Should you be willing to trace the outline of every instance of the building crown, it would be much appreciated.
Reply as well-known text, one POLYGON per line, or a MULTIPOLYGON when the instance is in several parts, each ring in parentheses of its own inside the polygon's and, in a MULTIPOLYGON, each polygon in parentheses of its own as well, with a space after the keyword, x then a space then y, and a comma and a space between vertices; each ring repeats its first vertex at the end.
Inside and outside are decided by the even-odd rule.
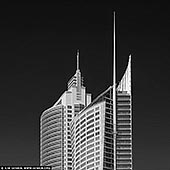
POLYGON ((77 50, 77 67, 76 72, 68 82, 68 89, 70 89, 72 87, 76 87, 78 92, 79 92, 81 88, 83 85, 83 78, 81 77, 81 73, 79 67, 79 50, 77 50))

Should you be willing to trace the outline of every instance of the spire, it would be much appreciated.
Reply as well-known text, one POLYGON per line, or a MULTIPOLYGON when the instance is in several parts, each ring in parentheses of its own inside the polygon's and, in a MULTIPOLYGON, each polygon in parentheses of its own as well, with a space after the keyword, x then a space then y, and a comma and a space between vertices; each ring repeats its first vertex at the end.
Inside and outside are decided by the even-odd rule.
POLYGON ((79 69, 79 48, 77 51, 77 72, 79 69))
POLYGON ((76 86, 77 87, 77 91, 80 92, 82 84, 81 81, 82 81, 81 74, 79 67, 79 48, 77 51, 77 65, 76 72, 69 81, 68 84, 68 89, 71 87, 76 86))
POLYGON ((118 169, 116 167, 116 136, 117 138, 116 133, 116 49, 115 38, 116 40, 115 33, 115 10, 113 13, 113 137, 114 135, 113 139, 114 153, 114 165, 113 170, 114 170, 118 169))
POLYGON ((81 96, 81 73, 79 69, 79 48, 77 51, 77 66, 76 75, 77 89, 78 94, 81 96))
POLYGON ((115 10, 114 12, 113 15, 114 13, 113 18, 113 84, 116 88, 116 49, 115 38, 116 40, 115 33, 115 10))
POLYGON ((118 91, 124 91, 128 93, 131 93, 131 54, 129 57, 128 65, 124 74, 117 88, 118 91))

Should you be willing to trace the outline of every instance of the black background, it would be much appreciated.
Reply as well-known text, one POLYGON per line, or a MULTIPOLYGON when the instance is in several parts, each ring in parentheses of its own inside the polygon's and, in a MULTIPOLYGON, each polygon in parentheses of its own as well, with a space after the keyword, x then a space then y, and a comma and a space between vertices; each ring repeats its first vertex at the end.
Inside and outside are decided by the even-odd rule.
POLYGON ((0 9, 0 115, 0 165, 35 165, 39 165, 39 119, 42 112, 54 104, 67 87, 67 82, 75 72, 76 68, 76 50, 80 49, 80 66, 81 72, 84 78, 87 91, 92 93, 94 98, 112 84, 112 16, 114 9, 116 13, 117 81, 119 81, 125 70, 127 63, 129 54, 132 54, 132 75, 133 97, 133 140, 134 170, 170 170, 170 137, 169 128, 170 114, 169 110, 170 94, 170 81, 169 77, 170 69, 170 15, 168 4, 159 3, 155 1, 146 3, 114 2, 94 2, 80 1, 76 2, 64 1, 60 3, 15 3, 1 4, 0 9))

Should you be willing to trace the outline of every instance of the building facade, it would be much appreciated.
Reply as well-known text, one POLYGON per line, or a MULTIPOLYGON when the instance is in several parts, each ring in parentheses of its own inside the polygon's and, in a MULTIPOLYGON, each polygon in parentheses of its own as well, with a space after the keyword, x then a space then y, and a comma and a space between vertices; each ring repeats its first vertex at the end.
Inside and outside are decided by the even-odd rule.
POLYGON ((40 165, 43 166, 52 166, 53 169, 60 170, 58 169, 67 170, 71 170, 72 168, 72 155, 71 140, 70 121, 71 123, 73 117, 75 116, 85 107, 91 102, 91 94, 87 93, 86 94, 86 89, 83 84, 83 79, 81 75, 81 73, 79 69, 79 52, 77 52, 77 69, 75 75, 70 79, 68 83, 68 87, 67 91, 65 91, 54 105, 50 108, 44 111, 41 116, 40 125, 40 165))
MULTIPOLYGON (((117 170, 132 170, 132 106, 131 83, 131 58, 130 56, 127 68, 120 82, 116 88, 116 99, 113 98, 113 86, 110 87, 91 102, 91 95, 87 93, 82 80, 79 68, 79 64, 77 64, 77 70, 75 75, 70 80, 68 84, 68 89, 59 99, 53 107, 44 111, 41 117, 41 166, 52 166, 53 169, 58 170, 113 170, 115 164, 117 170), (113 101, 116 101, 116 113, 113 113, 113 101), (113 127, 114 117, 116 117, 116 129, 113 127)), ((77 56, 77 62, 79 59, 77 56)))

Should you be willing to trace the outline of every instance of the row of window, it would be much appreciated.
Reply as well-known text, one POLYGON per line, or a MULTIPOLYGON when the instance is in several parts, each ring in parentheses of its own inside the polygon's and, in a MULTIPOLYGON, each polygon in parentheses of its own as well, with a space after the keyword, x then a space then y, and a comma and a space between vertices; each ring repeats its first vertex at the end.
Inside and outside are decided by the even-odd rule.
POLYGON ((42 141, 42 145, 45 145, 55 141, 61 141, 61 137, 60 136, 58 137, 59 136, 54 136, 54 137, 47 139, 49 140, 44 140, 42 141))
MULTIPOLYGON (((80 155, 80 153, 83 154, 83 153, 86 153, 87 155, 91 153, 94 152, 94 147, 92 149, 90 149, 92 146, 86 151, 86 148, 84 148, 81 151, 76 153, 76 159, 80 155), (86 151, 86 152, 85 151, 86 151)), ((100 150, 100 146, 96 146, 96 148, 95 149, 96 151, 99 151, 100 150)))
MULTIPOLYGON (((90 160, 88 160, 87 162, 84 162, 85 160, 81 161, 81 165, 80 165, 80 162, 77 162, 77 164, 76 164, 76 169, 80 169, 78 168, 79 166, 80 165, 81 168, 87 165, 87 169, 90 169, 91 167, 94 167, 95 164, 94 164, 94 162, 95 161, 94 158, 90 159, 90 160), (83 163, 82 163, 83 162, 83 163), (93 162, 93 163, 92 163, 93 162)), ((100 158, 98 157, 96 159, 97 162, 96 162, 96 165, 99 165, 101 163, 98 161, 100 158)))
POLYGON ((55 116, 48 118, 50 119, 46 119, 42 122, 41 123, 41 127, 42 129, 47 126, 47 124, 52 122, 53 121, 59 120, 61 123, 61 118, 60 120, 61 116, 61 115, 56 116, 54 115, 55 116))
MULTIPOLYGON (((88 117, 87 117, 87 119, 90 119, 90 116, 91 116, 90 114, 94 112, 94 109, 93 109, 87 112, 87 113, 82 115, 79 119, 77 119, 76 124, 78 124, 80 120, 80 121, 86 117, 87 114, 88 117), (90 116, 89 115, 90 115, 90 116)), ((99 115, 99 112, 96 112, 95 115, 99 115)), ((96 108, 95 110, 99 110, 99 107, 96 108)))
MULTIPOLYGON (((94 141, 94 138, 92 140, 90 140, 87 142, 87 147, 86 148, 87 148, 87 150, 92 147, 94 146, 94 142, 93 141, 94 141), (93 142, 93 143, 92 142, 93 142)), ((77 147, 76 152, 78 152, 80 149, 84 148, 86 146, 86 143, 84 143, 81 145, 81 147, 77 147)), ((95 145, 99 145, 101 143, 98 141, 95 143, 95 145)))
POLYGON ((42 135, 41 141, 44 142, 46 140, 50 140, 48 139, 58 136, 56 137, 61 138, 61 133, 56 133, 58 134, 52 133, 47 135, 42 135))
POLYGON ((41 119, 42 123, 45 119, 47 119, 51 116, 61 114, 62 112, 62 108, 61 107, 59 108, 55 109, 57 108, 51 109, 46 111, 42 114, 41 119))
POLYGON ((61 126, 61 119, 59 118, 57 119, 53 119, 53 120, 46 123, 45 124, 43 123, 41 127, 41 132, 42 134, 44 130, 49 128, 51 126, 55 124, 56 125, 61 126))
POLYGON ((50 128, 45 131, 44 131, 42 135, 45 136, 48 134, 52 133, 53 131, 60 132, 61 130, 61 126, 57 126, 59 125, 55 126, 57 125, 50 127, 50 128))

